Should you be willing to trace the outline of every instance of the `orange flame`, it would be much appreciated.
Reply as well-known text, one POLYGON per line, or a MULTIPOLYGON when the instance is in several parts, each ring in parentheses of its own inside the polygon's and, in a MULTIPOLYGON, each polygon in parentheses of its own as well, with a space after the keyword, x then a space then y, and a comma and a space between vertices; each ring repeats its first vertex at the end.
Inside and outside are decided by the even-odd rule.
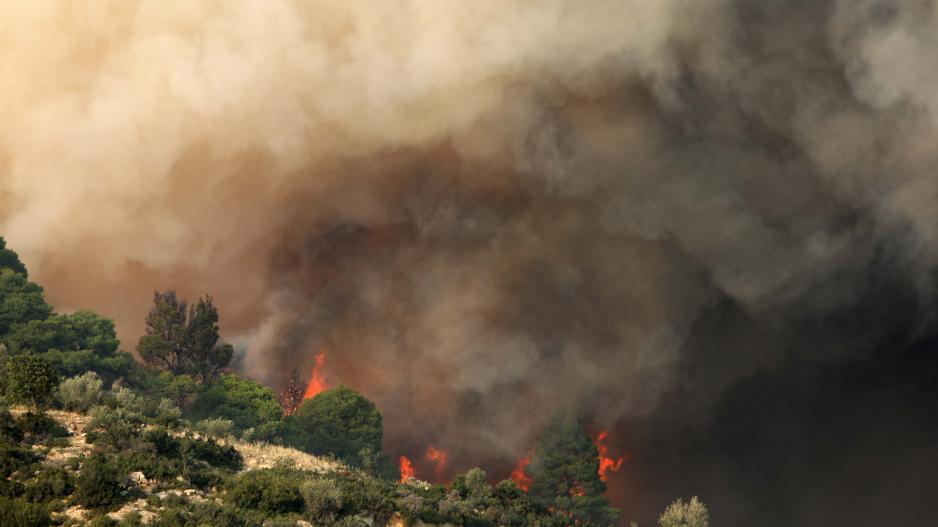
POLYGON ((526 473, 526 469, 530 462, 530 453, 529 455, 519 460, 509 478, 516 483, 522 490, 527 491, 529 490, 533 479, 526 473))
POLYGON ((615 472, 619 470, 626 457, 619 457, 614 459, 609 456, 609 448, 604 443, 608 435, 608 431, 602 430, 597 435, 594 441, 599 453, 599 468, 598 473, 602 481, 607 481, 608 472, 615 472))
POLYGON ((443 473, 447 460, 448 452, 439 450, 432 446, 431 446, 426 449, 425 459, 437 462, 434 471, 435 476, 437 483, 443 480, 443 473))
POLYGON ((323 391, 328 387, 322 370, 326 362, 326 352, 320 352, 316 357, 315 364, 303 398, 305 400, 313 397, 323 391))
POLYGON ((405 483, 409 479, 415 477, 415 471, 413 466, 410 460, 405 456, 400 456, 399 460, 399 464, 401 477, 401 483, 405 483))

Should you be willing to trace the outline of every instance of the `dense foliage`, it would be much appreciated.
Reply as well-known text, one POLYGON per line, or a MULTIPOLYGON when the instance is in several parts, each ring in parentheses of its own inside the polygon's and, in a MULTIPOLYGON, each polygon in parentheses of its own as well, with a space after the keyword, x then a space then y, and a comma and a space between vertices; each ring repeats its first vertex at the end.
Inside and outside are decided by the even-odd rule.
POLYGON ((96 372, 108 385, 116 379, 127 376, 133 367, 134 362, 130 354, 118 351, 119 342, 116 336, 113 322, 89 311, 81 310, 74 313, 55 315, 42 320, 34 320, 18 325, 5 339, 12 352, 36 354, 51 363, 63 377, 74 376, 90 371, 96 372))
POLYGON ((21 274, 24 278, 28 278, 28 272, 26 266, 21 262, 17 253, 7 248, 5 239, 0 235, 0 269, 9 269, 16 273, 21 274))
POLYGON ((19 325, 35 320, 45 320, 52 312, 52 308, 45 301, 42 288, 36 284, 27 280, 26 276, 8 268, 0 268, 0 336, 7 334, 19 325))
POLYGON ((610 526, 615 524, 618 518, 618 510, 610 507, 604 495, 607 487, 598 475, 599 457, 597 448, 576 416, 562 413, 554 419, 542 433, 538 446, 528 468, 532 477, 530 496, 540 504, 569 515, 576 519, 580 526, 610 526))
POLYGON ((7 394, 13 401, 28 404, 34 407, 41 407, 50 402, 52 396, 60 381, 58 374, 48 362, 38 357, 29 355, 14 356, 9 364, 7 394))
POLYGON ((315 454, 332 454, 345 461, 356 466, 362 466, 364 459, 363 452, 380 452, 382 441, 382 417, 373 403, 357 392, 347 387, 341 386, 320 393, 304 402, 289 418, 302 433, 301 446, 306 450, 315 454))
POLYGON ((200 394, 192 407, 190 414, 194 419, 203 419, 211 417, 228 419, 233 423, 236 431, 241 432, 249 428, 260 427, 266 423, 281 420, 282 411, 274 392, 269 388, 251 380, 231 374, 222 374, 218 380, 200 394))
MULTIPOLYGON (((28 280, 26 268, 0 237, 0 396, 41 410, 53 403, 64 409, 86 413, 85 440, 94 452, 56 461, 44 458, 51 447, 62 446, 69 432, 46 413, 20 410, 17 416, 0 405, 0 525, 45 525, 69 503, 97 512, 90 525, 117 525, 103 514, 144 496, 160 513, 147 524, 155 526, 212 525, 295 525, 300 518, 316 525, 381 525, 397 513, 409 522, 474 526, 606 527, 615 524, 619 512, 604 499, 605 485, 598 476, 597 449, 575 416, 560 416, 544 431, 528 469, 533 480, 529 494, 507 479, 492 487, 484 470, 476 468, 454 478, 449 487, 413 480, 399 484, 395 465, 382 450, 382 416, 372 401, 346 386, 335 387, 305 401, 296 370, 281 402, 290 411, 286 417, 273 391, 257 382, 221 371, 231 359, 232 347, 219 341, 219 314, 210 296, 189 305, 171 292, 157 293, 137 349, 149 368, 138 365, 128 353, 120 351, 113 322, 87 310, 57 315, 44 300, 42 288, 28 280), (325 473, 302 470, 286 464, 243 472, 244 459, 232 445, 216 439, 237 436, 297 447, 311 454, 333 456, 353 467, 325 473), (153 489, 213 492, 219 499, 193 501, 174 493, 159 498, 153 489)), ((707 527, 707 509, 695 497, 689 502, 676 501, 661 515, 661 527, 707 527)), ((129 515, 120 525, 139 525, 141 518, 129 515)))
POLYGON ((660 517, 659 522, 659 527, 709 527, 709 513, 705 505, 695 496, 685 503, 680 498, 670 504, 660 517))
POLYGON ((200 298, 195 304, 190 305, 176 296, 175 291, 154 293, 154 305, 146 318, 146 334, 140 338, 137 350, 143 360, 150 365, 175 373, 189 373, 200 383, 211 381, 230 361, 233 353, 231 345, 219 342, 219 315, 211 297, 200 298))

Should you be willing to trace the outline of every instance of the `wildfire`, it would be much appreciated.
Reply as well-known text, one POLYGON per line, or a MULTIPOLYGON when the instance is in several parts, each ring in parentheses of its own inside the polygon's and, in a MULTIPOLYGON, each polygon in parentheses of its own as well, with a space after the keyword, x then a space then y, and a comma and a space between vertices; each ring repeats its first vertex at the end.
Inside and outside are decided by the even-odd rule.
POLYGON ((399 460, 399 464, 401 477, 401 483, 405 483, 409 479, 415 477, 415 470, 410 460, 405 456, 400 456, 399 460))
POLYGON ((443 481, 443 474, 447 460, 448 455, 446 451, 439 450, 432 446, 431 446, 426 449, 425 458, 428 460, 434 461, 436 464, 434 470, 434 474, 437 482, 443 481))
POLYGON ((326 352, 319 352, 315 359, 315 365, 311 373, 310 379, 307 385, 303 399, 309 399, 323 391, 328 387, 322 370, 326 362, 326 352))
POLYGON ((529 490, 533 479, 526 473, 526 469, 530 462, 530 453, 529 455, 519 460, 509 478, 516 483, 522 490, 527 491, 529 490))
POLYGON ((609 456, 609 449, 604 443, 608 435, 608 431, 602 429, 593 440, 599 452, 599 476, 602 481, 607 481, 607 473, 610 471, 615 472, 619 470, 626 457, 619 457, 614 459, 609 456))

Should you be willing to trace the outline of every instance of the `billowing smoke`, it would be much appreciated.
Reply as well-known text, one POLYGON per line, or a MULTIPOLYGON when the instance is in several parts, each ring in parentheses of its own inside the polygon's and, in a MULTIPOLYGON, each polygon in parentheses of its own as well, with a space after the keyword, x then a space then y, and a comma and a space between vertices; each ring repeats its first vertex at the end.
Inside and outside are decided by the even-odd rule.
MULTIPOLYGON (((886 346, 912 347, 930 335, 938 241, 938 135, 937 2, 677 0, 302 2, 261 0, 238 2, 12 2, 0 18, 0 227, 59 308, 91 307, 117 320, 127 349, 136 341, 153 289, 175 288, 186 297, 212 293, 221 307, 226 336, 245 345, 239 365, 250 376, 280 388, 294 367, 308 373, 319 350, 328 350, 328 381, 348 383, 376 400, 385 416, 388 447, 417 456, 429 444, 449 449, 454 470, 487 463, 505 470, 530 447, 540 427, 559 407, 579 407, 598 424, 614 426, 610 441, 633 452, 629 482, 610 483, 632 518, 646 519, 680 491, 700 493, 727 525, 830 525, 839 504, 785 496, 819 474, 850 475, 863 450, 812 449, 806 435, 826 433, 822 419, 781 419, 804 452, 802 481, 777 462, 787 445, 734 432, 764 418, 745 401, 782 411, 801 403, 791 392, 835 365, 871 360, 886 346)), ((901 500, 875 486, 866 490, 885 505, 851 523, 876 526, 901 500)), ((832 374, 832 393, 847 394, 866 381, 832 374)), ((927 437, 904 420, 898 441, 927 437)), ((871 466, 869 478, 913 469, 871 466)))

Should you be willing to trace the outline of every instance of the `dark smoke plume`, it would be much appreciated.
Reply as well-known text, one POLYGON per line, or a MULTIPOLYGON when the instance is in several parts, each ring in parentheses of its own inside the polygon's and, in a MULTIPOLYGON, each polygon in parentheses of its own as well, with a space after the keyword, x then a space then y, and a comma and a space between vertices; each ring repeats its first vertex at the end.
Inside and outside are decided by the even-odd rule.
POLYGON ((611 449, 633 456, 609 484, 626 517, 648 524, 672 497, 700 493, 722 525, 885 525, 936 517, 927 484, 938 465, 935 443, 934 273, 938 250, 938 135, 937 2, 680 0, 298 2, 264 0, 234 3, 178 2, 13 3, 0 25, 0 229, 59 307, 92 307, 117 320, 125 343, 136 341, 152 290, 174 288, 191 297, 210 292, 222 307, 226 336, 244 343, 243 371, 279 389, 294 367, 309 372, 316 352, 328 350, 328 381, 350 384, 378 402, 387 423, 388 448, 419 458, 428 444, 449 450, 454 471, 481 464, 506 474, 556 409, 577 407, 611 432, 611 449))

